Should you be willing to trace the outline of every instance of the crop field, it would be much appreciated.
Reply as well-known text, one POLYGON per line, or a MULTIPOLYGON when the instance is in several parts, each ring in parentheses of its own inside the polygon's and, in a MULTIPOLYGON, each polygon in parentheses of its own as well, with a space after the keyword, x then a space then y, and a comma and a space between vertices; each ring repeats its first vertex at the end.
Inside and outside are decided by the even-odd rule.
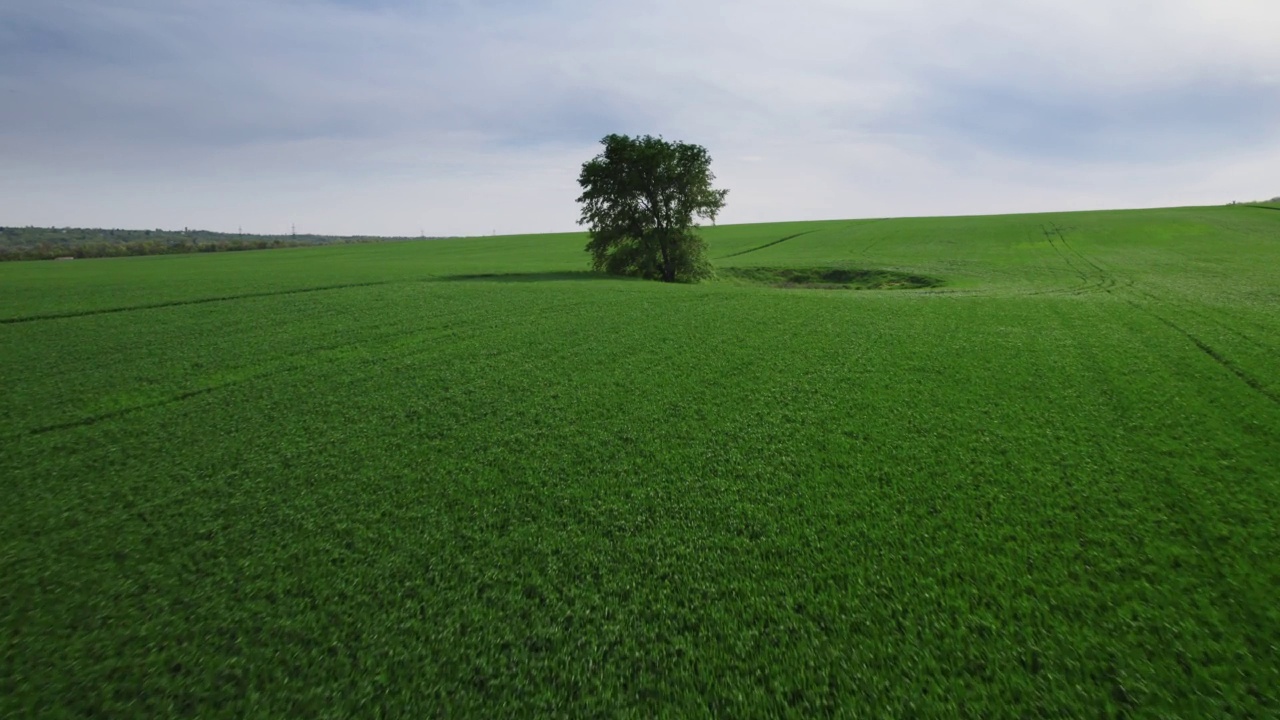
POLYGON ((581 233, 0 265, 0 717, 596 717, 1280 717, 1280 211, 1235 207, 723 226, 705 230, 719 278, 691 286, 592 275, 581 233))

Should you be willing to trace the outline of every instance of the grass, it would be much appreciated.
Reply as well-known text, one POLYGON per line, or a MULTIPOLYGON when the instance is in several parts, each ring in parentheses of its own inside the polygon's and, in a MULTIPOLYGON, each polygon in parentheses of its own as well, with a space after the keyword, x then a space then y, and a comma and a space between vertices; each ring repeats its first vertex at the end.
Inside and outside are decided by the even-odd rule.
POLYGON ((722 279, 684 287, 586 274, 580 235, 514 237, 0 266, 0 488, 0 716, 528 716, 773 715, 1269 717, 1280 713, 1280 274, 1280 213, 1239 207, 727 226, 706 231, 722 279), (773 287, 786 269, 935 279, 928 287, 805 293, 773 287))

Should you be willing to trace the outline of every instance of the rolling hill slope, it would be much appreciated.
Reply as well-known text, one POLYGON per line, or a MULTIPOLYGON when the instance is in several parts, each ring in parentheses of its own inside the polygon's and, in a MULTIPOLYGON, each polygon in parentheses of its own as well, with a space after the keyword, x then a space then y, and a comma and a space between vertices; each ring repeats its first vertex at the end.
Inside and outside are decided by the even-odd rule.
POLYGON ((1237 206, 1010 216, 834 221, 715 227, 705 231, 722 279, 692 286, 593 276, 579 233, 0 266, 0 578, 0 715, 657 715, 1121 716, 1264 717, 1280 707, 1280 212, 1237 206), (879 270, 930 279, 918 289, 854 290, 772 286, 775 269, 879 270))

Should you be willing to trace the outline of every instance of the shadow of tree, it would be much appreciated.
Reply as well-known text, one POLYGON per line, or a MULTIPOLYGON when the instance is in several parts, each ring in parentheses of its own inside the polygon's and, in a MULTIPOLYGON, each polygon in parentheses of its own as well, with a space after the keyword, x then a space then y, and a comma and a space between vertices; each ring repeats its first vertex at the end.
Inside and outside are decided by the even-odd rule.
POLYGON ((558 272, 502 273, 461 274, 444 276, 437 278, 442 281, 501 282, 535 282, 558 281, 613 280, 637 280, 637 278, 624 277, 589 271, 562 271, 558 272))

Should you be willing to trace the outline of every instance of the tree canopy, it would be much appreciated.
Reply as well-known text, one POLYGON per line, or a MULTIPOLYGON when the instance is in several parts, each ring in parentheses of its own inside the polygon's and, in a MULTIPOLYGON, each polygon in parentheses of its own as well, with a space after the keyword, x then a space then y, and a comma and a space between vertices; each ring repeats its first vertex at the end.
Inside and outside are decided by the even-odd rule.
POLYGON ((592 255, 592 268, 613 274, 637 276, 669 282, 691 282, 711 275, 711 267, 705 253, 705 244, 696 231, 698 219, 713 220, 724 205, 727 190, 711 187, 715 177, 710 168, 711 159, 705 148, 693 144, 666 141, 660 137, 611 134, 600 140, 605 150, 584 164, 578 182, 584 191, 577 201, 583 205, 579 223, 588 226, 591 238, 585 249, 592 255))

